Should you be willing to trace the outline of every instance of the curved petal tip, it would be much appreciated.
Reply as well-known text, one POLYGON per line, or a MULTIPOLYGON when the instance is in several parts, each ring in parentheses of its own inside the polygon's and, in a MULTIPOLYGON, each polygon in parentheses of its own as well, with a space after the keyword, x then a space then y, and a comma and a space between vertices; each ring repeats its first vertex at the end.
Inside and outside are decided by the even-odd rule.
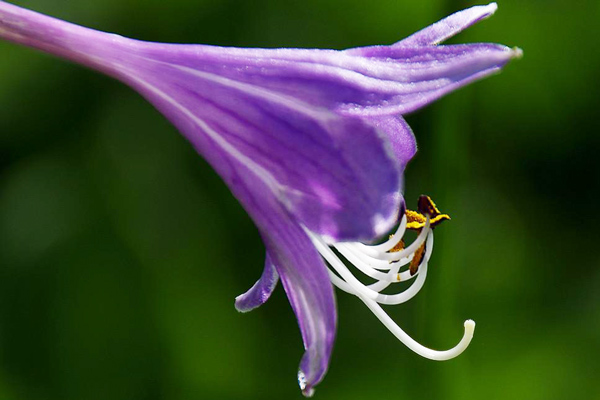
POLYGON ((235 302, 235 307, 238 311, 243 313, 248 312, 258 307, 266 302, 271 295, 276 286, 279 279, 279 276, 269 254, 267 253, 264 270, 258 281, 246 292, 236 297, 235 302))
POLYGON ((511 54, 513 59, 519 59, 523 57, 523 51, 521 48, 517 47, 513 47, 511 50, 511 54))
POLYGON ((308 398, 312 397, 313 396, 315 391, 313 386, 307 383, 305 374, 302 370, 298 370, 298 383, 303 395, 308 398))

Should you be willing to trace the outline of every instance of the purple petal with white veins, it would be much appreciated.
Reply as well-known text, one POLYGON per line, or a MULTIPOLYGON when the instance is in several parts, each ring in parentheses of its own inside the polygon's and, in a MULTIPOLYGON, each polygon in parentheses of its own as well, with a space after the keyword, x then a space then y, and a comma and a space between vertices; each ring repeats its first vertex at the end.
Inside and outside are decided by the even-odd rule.
POLYGON ((491 3, 484 6, 475 6, 455 13, 431 25, 392 45, 392 47, 416 47, 421 46, 436 45, 455 35, 465 29, 484 19, 490 17, 497 9, 497 3, 491 3))
MULTIPOLYGON (((327 370, 335 337, 337 320, 333 289, 324 262, 303 229, 270 190, 267 185, 257 172, 247 165, 231 158, 228 163, 220 164, 218 171, 232 189, 234 194, 252 217, 259 229, 264 240, 270 260, 281 280, 291 305, 297 317, 305 349, 300 365, 301 381, 301 389, 305 395, 310 396, 315 387, 323 378, 327 370)), ((217 146, 213 146, 211 157, 222 157, 227 155, 217 146)))
POLYGON ((241 312, 248 312, 262 305, 268 300, 276 286, 279 279, 279 276, 269 254, 267 253, 264 270, 260 278, 248 291, 235 298, 235 305, 236 309, 241 312))
MULTIPOLYGON (((382 234, 394 224, 398 214, 398 195, 401 171, 394 159, 384 134, 362 119, 347 117, 307 100, 268 87, 269 75, 259 75, 256 80, 248 73, 241 80, 229 75, 235 71, 253 70, 252 64, 270 54, 271 50, 245 50, 205 46, 160 44, 136 41, 83 28, 0 2, 0 36, 69 58, 116 77, 133 87, 164 113, 196 147, 206 157, 202 142, 208 138, 226 150, 227 156, 252 164, 269 183, 268 187, 298 220, 313 231, 336 240, 370 239, 382 234), (239 52, 246 53, 247 66, 240 67, 233 60, 239 52)), ((303 77, 289 67, 297 79, 303 77)), ((310 80, 310 68, 303 74, 310 80)), ((304 54, 321 52, 297 50, 304 54)))
POLYGON ((358 89, 353 94, 353 100, 344 101, 337 96, 338 112, 348 115, 371 116, 408 113, 419 109, 446 94, 474 81, 498 72, 508 61, 521 55, 520 50, 496 44, 481 43, 477 44, 412 47, 373 46, 347 50, 348 54, 364 57, 368 62, 368 66, 355 66, 355 72, 363 75, 354 81, 358 89))
POLYGON ((149 47, 145 57, 153 59, 167 58, 181 67, 195 70, 197 74, 217 74, 231 84, 245 84, 246 88, 258 88, 290 97, 303 104, 325 108, 344 115, 369 116, 395 114, 413 111, 451 91, 468 83, 496 72, 511 59, 520 55, 518 50, 495 44, 470 44, 466 45, 405 47, 376 46, 350 49, 343 51, 308 49, 245 49, 204 46, 182 46, 177 49, 165 47, 149 47))
POLYGON ((212 76, 207 79, 187 70, 181 71, 169 65, 149 63, 149 71, 138 68, 136 76, 128 76, 129 83, 166 115, 197 148, 201 154, 206 155, 202 145, 197 143, 208 136, 226 151, 229 156, 253 165, 275 195, 297 219, 311 230, 338 240, 351 239, 367 239, 382 234, 393 225, 397 217, 400 170, 387 143, 386 134, 360 118, 348 118, 323 110, 297 108, 296 104, 269 97, 265 99, 251 88, 238 90, 238 83, 231 87, 212 76))
POLYGON ((325 265, 319 254, 308 237, 292 219, 280 221, 281 230, 277 230, 269 236, 271 240, 266 242, 267 248, 271 251, 285 290, 297 318, 302 335, 305 351, 300 364, 298 377, 300 386, 304 395, 311 396, 315 386, 322 380, 327 371, 335 337, 337 321, 333 291, 325 265))
POLYGON ((172 45, 135 41, 82 28, 1 3, 2 21, 0 35, 80 62, 117 77, 138 90, 161 110, 193 142, 197 135, 214 136, 233 153, 241 154, 268 172, 271 189, 296 217, 310 229, 335 240, 365 240, 381 234, 392 226, 397 215, 401 171, 388 150, 384 134, 359 118, 410 112, 474 80, 495 72, 515 55, 515 51, 499 45, 487 44, 413 47, 365 47, 345 51, 288 49, 241 49, 194 45, 172 45))

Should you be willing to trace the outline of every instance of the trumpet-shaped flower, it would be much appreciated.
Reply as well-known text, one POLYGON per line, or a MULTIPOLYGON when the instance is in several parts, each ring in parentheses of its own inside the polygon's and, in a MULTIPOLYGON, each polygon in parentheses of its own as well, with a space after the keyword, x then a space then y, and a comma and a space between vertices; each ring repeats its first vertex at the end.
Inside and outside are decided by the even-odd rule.
POLYGON ((497 72, 511 59, 520 56, 520 50, 494 44, 437 45, 444 40, 494 12, 497 5, 478 6, 457 13, 393 45, 355 48, 342 51, 311 49, 251 49, 142 42, 77 26, 0 1, 0 37, 62 57, 112 76, 135 89, 171 121, 224 180, 256 224, 267 248, 263 274, 250 290, 236 299, 237 310, 248 311, 265 302, 280 279, 299 322, 305 350, 299 369, 299 382, 304 395, 310 395, 326 373, 337 327, 333 285, 360 298, 395 336, 418 354, 436 360, 450 359, 464 350, 471 340, 475 323, 466 321, 464 338, 450 351, 433 351, 418 344, 392 321, 378 304, 400 304, 412 298, 423 285, 433 246, 432 226, 443 219, 429 198, 421 198, 418 212, 406 212, 401 191, 403 170, 416 151, 415 137, 401 115, 418 109, 465 84, 497 72), (396 294, 382 294, 383 290, 394 283, 413 279, 412 285, 396 294), (405 248, 402 236, 407 227, 419 230, 416 240, 405 248), (366 285, 356 278, 348 264, 376 281, 366 285), (398 228, 386 243, 367 245, 391 230, 399 222, 398 228))

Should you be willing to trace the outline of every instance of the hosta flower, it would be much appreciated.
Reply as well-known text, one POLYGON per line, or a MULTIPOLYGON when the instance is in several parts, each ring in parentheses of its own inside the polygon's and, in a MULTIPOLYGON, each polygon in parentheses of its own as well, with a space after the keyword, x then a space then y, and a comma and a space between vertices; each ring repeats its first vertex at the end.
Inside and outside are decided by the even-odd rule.
POLYGON ((389 318, 378 304, 399 304, 413 297, 423 285, 433 246, 432 226, 443 219, 429 198, 420 198, 418 212, 406 212, 401 191, 403 170, 416 151, 415 137, 400 115, 416 110, 443 95, 477 79, 496 72, 521 51, 495 44, 437 45, 442 41, 494 12, 497 5, 480 6, 459 12, 393 45, 356 48, 343 51, 308 49, 245 49, 196 45, 149 43, 91 30, 55 19, 0 1, 0 38, 48 52, 108 74, 135 89, 171 121, 224 180, 255 222, 267 248, 263 275, 249 291, 236 299, 237 310, 249 311, 266 301, 280 278, 298 320, 306 351, 299 366, 299 381, 304 394, 310 395, 327 370, 336 330, 336 315, 333 285, 360 298, 392 333, 418 354, 440 361, 460 354, 471 340, 475 323, 466 321, 464 337, 454 349, 440 352, 428 349, 415 342, 389 318), (380 293, 397 282, 410 280, 412 285, 396 294, 380 293), (402 237, 406 227, 420 231, 415 241, 405 247, 402 237), (398 225, 394 233, 383 244, 369 245, 398 225), (357 270, 375 280, 365 285, 353 275, 357 270))

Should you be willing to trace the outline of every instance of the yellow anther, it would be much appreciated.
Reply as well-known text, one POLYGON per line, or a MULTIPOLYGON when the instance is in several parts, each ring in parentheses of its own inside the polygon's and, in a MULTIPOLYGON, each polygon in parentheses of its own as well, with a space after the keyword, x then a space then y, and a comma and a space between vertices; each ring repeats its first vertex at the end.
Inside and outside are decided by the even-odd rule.
MULTIPOLYGON (((420 232, 425 225, 427 219, 425 215, 429 215, 430 219, 430 227, 433 228, 440 224, 443 220, 450 220, 449 215, 441 213, 430 197, 423 195, 418 199, 418 211, 405 210, 405 214, 407 219, 406 229, 418 231, 420 232)), ((426 244, 424 241, 423 244, 416 250, 410 263, 409 270, 411 275, 415 274, 424 257, 426 248, 426 244)), ((400 252, 405 248, 405 244, 403 240, 401 240, 388 252, 400 252)), ((400 274, 396 280, 400 281, 400 274)), ((391 240, 393 235, 389 235, 391 240)))
POLYGON ((423 214, 429 214, 432 218, 440 214, 440 212, 437 207, 433 201, 430 197, 425 195, 421 195, 419 198, 418 203, 418 211, 423 214))
POLYGON ((431 228, 439 225, 442 221, 450 219, 449 215, 440 212, 430 197, 423 195, 419 197, 418 206, 418 211, 405 210, 405 214, 407 218, 407 224, 406 228, 412 230, 419 230, 424 227, 426 220, 425 214, 429 214, 430 218, 430 224, 431 228))

